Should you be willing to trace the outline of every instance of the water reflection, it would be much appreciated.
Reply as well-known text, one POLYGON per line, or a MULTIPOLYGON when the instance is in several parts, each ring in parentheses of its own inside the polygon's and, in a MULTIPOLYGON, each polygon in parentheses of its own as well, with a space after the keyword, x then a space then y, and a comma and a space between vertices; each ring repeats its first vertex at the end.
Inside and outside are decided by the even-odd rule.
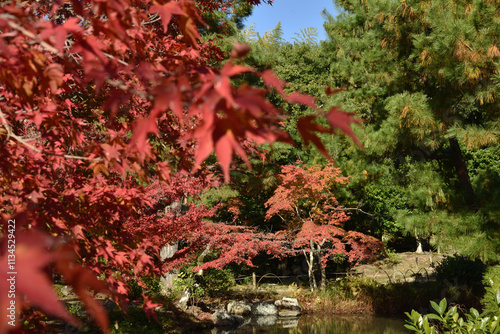
POLYGON ((377 317, 341 316, 304 315, 299 318, 285 319, 287 318, 259 319, 247 319, 245 323, 237 329, 232 331, 216 329, 211 332, 214 334, 250 334, 264 333, 315 334, 395 334, 410 333, 404 327, 404 320, 400 319, 377 317))

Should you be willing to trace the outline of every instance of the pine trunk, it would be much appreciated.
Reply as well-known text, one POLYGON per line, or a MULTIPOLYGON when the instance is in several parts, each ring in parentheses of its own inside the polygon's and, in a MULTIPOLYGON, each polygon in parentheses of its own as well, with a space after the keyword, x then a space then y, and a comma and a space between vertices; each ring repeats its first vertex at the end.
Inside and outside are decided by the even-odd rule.
POLYGON ((464 193, 464 198, 466 203, 469 208, 475 208, 476 200, 473 188, 470 179, 467 167, 464 159, 458 142, 456 138, 450 138, 449 141, 452 152, 452 158, 457 175, 459 181, 462 189, 464 193))

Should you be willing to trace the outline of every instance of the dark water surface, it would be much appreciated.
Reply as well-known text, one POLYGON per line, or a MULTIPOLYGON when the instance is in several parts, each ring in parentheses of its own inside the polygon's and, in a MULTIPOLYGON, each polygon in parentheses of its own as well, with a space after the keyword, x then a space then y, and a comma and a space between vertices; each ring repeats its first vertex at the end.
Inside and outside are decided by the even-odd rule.
POLYGON ((307 334, 392 334, 411 333, 404 327, 405 321, 401 319, 378 317, 354 316, 310 315, 306 315, 296 319, 292 319, 286 320, 282 318, 278 319, 267 319, 267 327, 266 324, 266 319, 255 319, 236 329, 231 331, 215 330, 211 333, 223 334, 227 333, 236 334, 272 333, 307 334))

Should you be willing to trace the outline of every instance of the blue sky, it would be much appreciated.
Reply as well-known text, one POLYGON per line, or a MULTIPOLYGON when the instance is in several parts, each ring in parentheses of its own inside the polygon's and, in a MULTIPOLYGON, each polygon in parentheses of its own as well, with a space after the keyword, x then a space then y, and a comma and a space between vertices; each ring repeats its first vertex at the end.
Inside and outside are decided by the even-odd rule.
POLYGON ((301 29, 312 27, 317 27, 320 41, 326 39, 326 33, 323 28, 323 19, 320 12, 325 8, 335 16, 337 12, 333 4, 332 0, 274 0, 273 6, 262 4, 254 8, 252 16, 248 17, 245 22, 245 26, 254 25, 257 32, 262 36, 264 32, 271 30, 276 27, 277 23, 281 21, 283 31, 285 40, 290 41, 295 37, 295 33, 299 33, 301 29))

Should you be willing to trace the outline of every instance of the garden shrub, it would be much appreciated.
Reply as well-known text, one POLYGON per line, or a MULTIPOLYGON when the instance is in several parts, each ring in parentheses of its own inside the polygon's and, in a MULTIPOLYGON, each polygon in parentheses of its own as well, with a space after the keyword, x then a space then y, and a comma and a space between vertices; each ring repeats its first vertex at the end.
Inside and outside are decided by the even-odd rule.
POLYGON ((436 279, 439 281, 448 282, 457 285, 466 285, 470 286, 481 285, 482 280, 486 269, 486 265, 478 259, 472 260, 465 256, 457 255, 444 258, 443 261, 436 266, 436 279))
POLYGON ((210 268, 204 271, 202 276, 193 271, 194 266, 187 266, 182 268, 177 278, 174 282, 174 286, 178 292, 183 291, 186 289, 190 289, 193 298, 198 299, 207 296, 212 297, 227 291, 232 287, 236 285, 233 272, 229 269, 218 269, 210 268))
POLYGON ((458 333, 491 334, 496 334, 500 333, 500 318, 498 314, 490 316, 484 314, 480 314, 476 309, 472 308, 463 316, 456 305, 452 307, 448 308, 446 299, 442 299, 439 304, 433 301, 429 302, 436 313, 422 314, 414 310, 406 314, 408 318, 405 327, 413 332, 421 334, 435 334, 439 333, 446 334, 458 333))
POLYGON ((483 312, 489 316, 500 315, 500 264, 495 266, 489 267, 484 277, 483 282, 486 291, 481 303, 483 307, 483 312))

